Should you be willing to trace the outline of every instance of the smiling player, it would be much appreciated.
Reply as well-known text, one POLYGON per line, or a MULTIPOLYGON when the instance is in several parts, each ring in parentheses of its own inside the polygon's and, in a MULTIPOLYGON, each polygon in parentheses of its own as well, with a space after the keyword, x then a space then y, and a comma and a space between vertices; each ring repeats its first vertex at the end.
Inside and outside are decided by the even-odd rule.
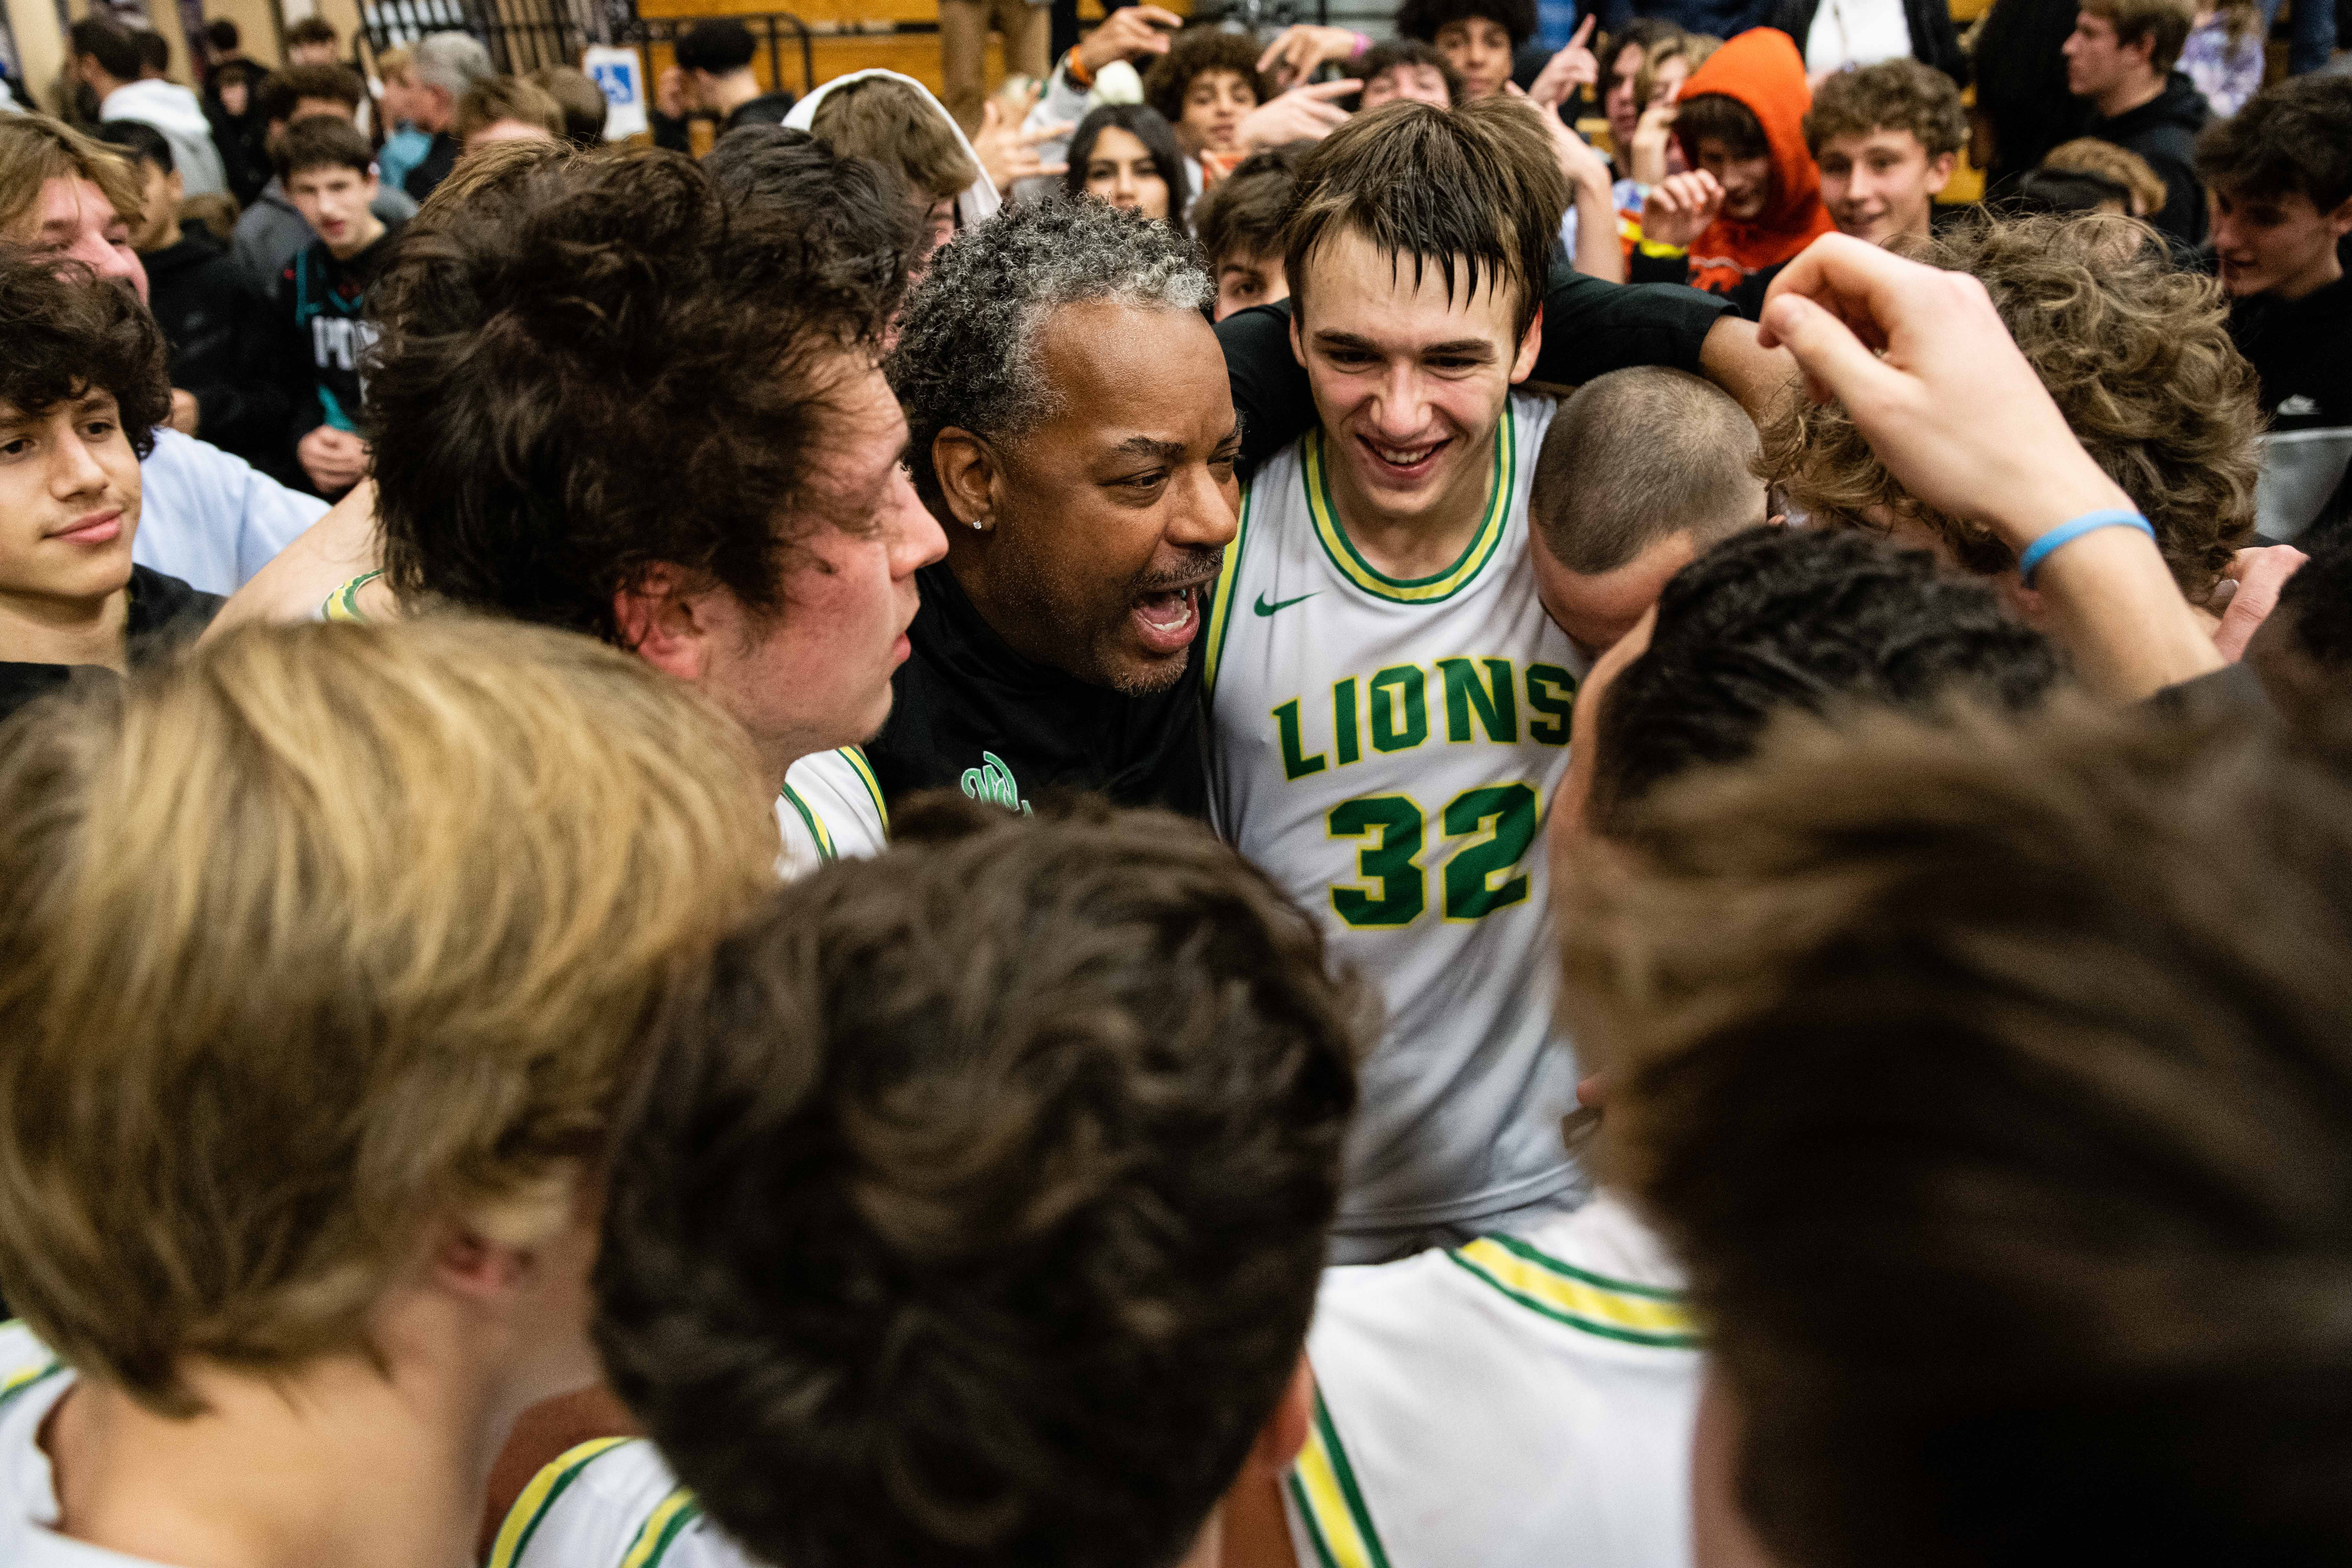
POLYGON ((1220 830, 1328 923, 1337 953, 1383 981, 1390 1028, 1367 1062, 1335 1257, 1365 1261, 1556 1207, 1577 1179, 1561 1149, 1558 1118, 1573 1105, 1574 1061, 1552 1037, 1540 824, 1567 759, 1568 717, 1581 660, 1542 609, 1527 549, 1527 492, 1553 402, 1512 389, 1529 374, 1540 343, 1540 287, 1569 193, 1538 126, 1512 105, 1474 103, 1454 112, 1402 102, 1358 117, 1311 153, 1286 240, 1296 350, 1307 370, 1320 426, 1269 461, 1253 480, 1214 602, 1204 663, 1213 710, 1212 806, 1220 830))

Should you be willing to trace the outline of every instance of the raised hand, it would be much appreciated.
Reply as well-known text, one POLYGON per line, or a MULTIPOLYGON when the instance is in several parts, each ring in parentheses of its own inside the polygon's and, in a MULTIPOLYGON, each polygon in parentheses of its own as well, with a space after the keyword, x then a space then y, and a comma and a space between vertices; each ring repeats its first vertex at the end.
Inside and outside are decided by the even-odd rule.
POLYGON ((1172 32, 1182 26, 1181 16, 1155 5, 1133 5, 1113 11, 1076 47, 1079 58, 1089 77, 1115 60, 1137 60, 1169 50, 1172 32))
POLYGON ((1268 100, 1242 120, 1236 131, 1244 148, 1254 151, 1297 140, 1319 140, 1346 121, 1349 114, 1334 101, 1360 92, 1363 83, 1352 78, 1295 88, 1268 100))
POLYGON ((1026 101, 1005 102, 992 98, 983 105, 983 124, 972 140, 973 152, 996 189, 1009 195, 1014 183, 1024 179, 1062 175, 1068 166, 1064 162, 1042 162, 1038 150, 1042 143, 1068 136, 1076 128, 1069 121, 1043 125, 1032 131, 1023 130, 1029 108, 1033 108, 1039 90, 1033 87, 1022 95, 1026 101))
POLYGON ((1657 244, 1685 248, 1700 237, 1720 214, 1726 192, 1713 175, 1702 170, 1668 176, 1651 187, 1643 212, 1643 239, 1657 244))
POLYGON ((1588 13, 1569 44, 1553 55, 1528 89, 1527 96, 1539 105, 1555 110, 1580 88, 1591 88, 1600 80, 1599 61, 1587 45, 1597 21, 1594 15, 1588 13))
POLYGON ((1280 89, 1307 80, 1323 64, 1349 59, 1363 47, 1363 37, 1349 28, 1301 24, 1285 28, 1269 45, 1258 60, 1257 70, 1280 89))
POLYGON ((1678 113, 1677 103, 1681 84, 1677 81, 1660 92, 1640 116, 1631 142, 1629 175, 1643 185, 1654 185, 1669 175, 1673 128, 1678 113))

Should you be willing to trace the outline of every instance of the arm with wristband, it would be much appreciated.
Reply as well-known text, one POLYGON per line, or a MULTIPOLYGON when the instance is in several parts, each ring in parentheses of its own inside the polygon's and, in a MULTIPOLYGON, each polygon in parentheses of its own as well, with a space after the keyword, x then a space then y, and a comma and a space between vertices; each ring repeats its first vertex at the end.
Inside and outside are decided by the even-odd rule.
POLYGON ((2038 595, 2086 688, 2116 701, 2133 701, 2222 666, 2222 656, 2179 593, 2147 525, 2126 494, 2084 453, 1975 279, 1923 266, 1846 236, 1820 238, 1775 279, 1764 309, 1761 341, 1791 350, 1816 400, 1839 399, 1891 473, 1925 504, 1984 523, 2017 552, 2026 585, 2038 595))

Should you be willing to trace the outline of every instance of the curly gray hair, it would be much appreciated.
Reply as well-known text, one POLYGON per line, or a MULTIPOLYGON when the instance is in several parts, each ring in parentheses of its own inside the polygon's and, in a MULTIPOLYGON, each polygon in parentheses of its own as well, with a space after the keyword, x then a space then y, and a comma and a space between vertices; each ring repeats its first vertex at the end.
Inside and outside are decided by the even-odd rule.
POLYGON ((1213 288, 1195 246, 1179 228, 1086 198, 1013 205, 941 250, 902 317, 899 340, 885 368, 911 429, 909 462, 919 492, 936 511, 941 503, 931 461, 932 440, 944 428, 956 427, 984 435, 1016 435, 1056 415, 1061 405, 1039 362, 1036 344, 1049 318, 1063 306, 1101 300, 1172 310, 1202 310, 1213 298, 1213 288))

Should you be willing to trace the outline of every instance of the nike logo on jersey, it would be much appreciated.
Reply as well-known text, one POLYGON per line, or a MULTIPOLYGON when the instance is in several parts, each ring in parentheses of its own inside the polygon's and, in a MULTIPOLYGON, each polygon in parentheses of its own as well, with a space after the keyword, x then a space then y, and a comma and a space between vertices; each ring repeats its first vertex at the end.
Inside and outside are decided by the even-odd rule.
POLYGON ((1269 616, 1285 608, 1301 602, 1307 598, 1316 596, 1319 591, 1312 591, 1307 594, 1271 604, 1266 599, 1263 592, 1259 595, 1253 607, 1256 615, 1261 617, 1269 616))

